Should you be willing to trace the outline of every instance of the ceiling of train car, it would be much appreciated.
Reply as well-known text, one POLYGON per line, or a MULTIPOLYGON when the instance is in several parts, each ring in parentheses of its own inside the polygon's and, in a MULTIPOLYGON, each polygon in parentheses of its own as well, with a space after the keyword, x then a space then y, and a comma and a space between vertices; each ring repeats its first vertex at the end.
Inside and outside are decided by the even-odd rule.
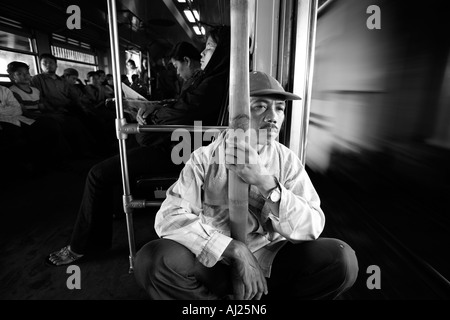
MULTIPOLYGON (((183 12, 189 5, 200 13, 200 20, 208 25, 216 25, 229 24, 229 0, 193 0, 181 3, 177 0, 116 0, 120 39, 128 48, 135 46, 142 50, 147 49, 153 57, 163 56, 177 41, 189 41, 201 48, 204 38, 195 34, 192 29, 193 25, 186 20, 183 12)), ((2 0, 2 15, 19 18, 23 25, 87 42, 106 50, 109 46, 109 36, 107 18, 107 0, 102 0, 2 0), (66 26, 67 18, 71 15, 65 12, 70 5, 78 5, 81 12, 81 30, 69 30, 66 26)))

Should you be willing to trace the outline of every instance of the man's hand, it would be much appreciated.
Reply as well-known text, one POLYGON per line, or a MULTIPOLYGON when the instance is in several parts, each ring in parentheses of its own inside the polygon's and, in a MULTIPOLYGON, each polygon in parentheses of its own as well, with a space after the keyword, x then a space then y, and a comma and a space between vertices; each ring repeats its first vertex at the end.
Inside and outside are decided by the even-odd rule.
POLYGON ((250 299, 260 300, 262 295, 268 293, 267 283, 262 271, 257 260, 247 247, 246 245, 241 242, 233 240, 226 249, 223 255, 231 261, 232 275, 232 280, 234 299, 239 300, 252 300, 250 299))
POLYGON ((135 115, 137 122, 141 125, 145 125, 147 124, 146 119, 148 115, 152 113, 155 109, 160 107, 159 102, 146 101, 142 100, 124 100, 124 103, 129 110, 132 111, 129 113, 134 114, 137 110, 137 114, 135 115))
POLYGON ((255 148, 253 148, 250 144, 243 141, 236 141, 232 136, 227 136, 225 151, 225 161, 226 168, 235 172, 246 184, 255 185, 264 195, 270 190, 276 187, 276 183, 272 176, 265 166, 261 162, 260 158, 255 148))

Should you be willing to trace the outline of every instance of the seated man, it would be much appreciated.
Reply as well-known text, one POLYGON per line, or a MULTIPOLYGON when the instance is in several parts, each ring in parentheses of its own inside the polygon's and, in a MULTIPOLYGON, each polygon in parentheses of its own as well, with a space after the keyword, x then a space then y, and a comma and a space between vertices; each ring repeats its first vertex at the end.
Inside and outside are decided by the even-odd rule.
POLYGON ((358 267, 356 256, 351 247, 342 241, 336 239, 318 238, 324 228, 325 218, 320 206, 320 199, 298 157, 290 150, 275 140, 284 120, 285 100, 301 99, 296 95, 286 92, 275 79, 261 72, 252 72, 250 76, 250 128, 253 132, 250 145, 234 141, 234 132, 229 130, 208 146, 200 148, 193 152, 178 180, 167 192, 167 197, 157 214, 155 221, 156 232, 162 238, 148 243, 138 252, 135 262, 135 276, 137 281, 148 293, 152 299, 220 299, 233 297, 239 299, 334 299, 352 286, 357 277, 358 267), (250 186, 247 234, 247 244, 231 238, 229 224, 228 189, 228 170, 232 170, 250 186), (241 155, 249 155, 247 163, 236 161, 241 155))
POLYGON ((97 151, 100 146, 101 140, 97 140, 93 133, 96 132, 96 124, 88 110, 81 102, 77 93, 69 83, 70 82, 64 80, 56 74, 57 66, 57 61, 56 57, 47 53, 43 53, 39 58, 42 73, 35 75, 31 78, 31 85, 39 90, 40 94, 40 110, 48 116, 52 116, 60 125, 67 140, 76 154, 85 155, 91 155, 97 151))
POLYGON ((38 145, 41 147, 34 152, 42 160, 41 164, 50 167, 61 163, 71 155, 71 148, 64 136, 64 132, 59 122, 54 118, 45 113, 41 112, 42 106, 40 102, 40 92, 37 88, 30 86, 30 81, 29 66, 23 62, 17 61, 13 61, 7 65, 7 71, 13 84, 10 88, 21 107, 22 111, 22 116, 33 120, 27 124, 31 125, 22 124, 21 129, 28 133, 31 140, 32 149, 36 149, 38 145))
MULTIPOLYGON (((10 89, 0 86, 0 148, 2 151, 1 163, 3 168, 8 168, 13 172, 13 168, 20 168, 22 167, 32 173, 36 173, 41 172, 45 169, 49 169, 59 164, 62 159, 58 153, 60 128, 52 120, 42 117, 30 118, 24 115, 22 107, 10 89)), ((8 64, 8 71, 10 71, 11 64, 8 64)), ((3 174, 11 174, 4 171, 3 174)))

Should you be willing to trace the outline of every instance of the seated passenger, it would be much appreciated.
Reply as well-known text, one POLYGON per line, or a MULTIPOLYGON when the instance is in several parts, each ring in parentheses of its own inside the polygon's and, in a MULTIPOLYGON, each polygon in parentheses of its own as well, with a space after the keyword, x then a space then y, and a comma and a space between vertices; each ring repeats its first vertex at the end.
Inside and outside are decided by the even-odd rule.
MULTIPOLYGON (((187 87, 178 100, 170 105, 157 109, 149 103, 150 119, 146 118, 148 123, 161 124, 178 124, 193 125, 194 120, 202 120, 207 124, 216 124, 220 108, 228 94, 228 85, 230 42, 229 27, 221 27, 211 31, 207 45, 202 54, 202 72, 196 72, 199 64, 200 55, 194 47, 182 53, 186 46, 179 46, 177 51, 173 52, 173 59, 183 58, 180 62, 180 69, 184 70, 184 76, 188 77, 195 76, 190 87, 187 87)), ((83 197, 74 228, 69 244, 58 251, 51 253, 47 258, 47 262, 52 265, 63 265, 70 264, 88 254, 92 256, 100 251, 110 249, 112 240, 112 220, 114 188, 122 185, 120 158, 116 156, 108 159, 94 166, 90 171, 87 178, 83 197)), ((152 134, 148 134, 147 145, 128 150, 127 157, 130 181, 134 182, 136 178, 143 174, 157 175, 168 170, 181 170, 171 161, 171 154, 173 142, 170 141, 170 134, 163 135, 155 134, 152 140, 152 134)))
POLYGON ((13 93, 16 99, 18 100, 22 107, 22 111, 23 115, 29 118, 35 119, 45 114, 41 111, 42 105, 40 102, 40 92, 37 88, 30 86, 31 78, 29 71, 29 66, 25 63, 17 61, 13 61, 7 65, 7 72, 11 81, 13 84, 9 88, 13 93))
POLYGON ((106 76, 105 85, 108 89, 107 90, 112 92, 112 98, 114 95, 114 79, 112 74, 107 74, 106 76))
POLYGON ((131 84, 130 80, 129 80, 127 75, 123 74, 121 76, 121 82, 128 86, 129 88, 131 85, 131 84))
POLYGON ((133 74, 131 78, 132 78, 131 89, 132 89, 144 97, 148 97, 148 93, 146 88, 141 82, 139 78, 139 75, 135 74, 133 74))
POLYGON ((87 74, 88 80, 86 85, 78 84, 78 71, 72 68, 68 68, 64 70, 63 78, 77 94, 80 102, 84 107, 89 116, 85 118, 85 120, 91 130, 100 141, 105 152, 112 154, 115 154, 117 150, 116 143, 117 141, 115 133, 115 112, 112 110, 107 110, 105 102, 107 97, 105 87, 100 84, 100 77, 96 71, 92 71, 87 74))
POLYGON ((23 116, 31 119, 38 120, 34 125, 34 128, 41 128, 37 131, 45 135, 40 138, 41 142, 45 144, 46 153, 42 155, 42 159, 47 158, 46 165, 60 163, 70 156, 71 150, 69 144, 65 138, 63 130, 60 123, 54 118, 45 113, 41 112, 42 106, 40 102, 40 92, 37 88, 30 86, 31 77, 29 73, 29 66, 23 62, 13 61, 7 65, 7 71, 13 84, 10 89, 21 106, 23 116))
MULTIPOLYGON (((58 139, 58 132, 54 132, 55 127, 48 126, 45 118, 41 119, 34 119, 23 116, 22 108, 10 89, 0 86, 0 147, 2 154, 0 161, 2 164, 2 168, 8 168, 25 169, 33 173, 38 173, 51 168, 61 159, 55 159, 54 154, 55 144, 58 139)), ((7 175, 11 173, 7 170, 2 174, 7 175)))
POLYGON ((99 141, 87 127, 93 127, 88 110, 82 104, 76 91, 66 82, 56 74, 57 66, 57 58, 50 54, 42 54, 40 57, 40 63, 43 73, 31 77, 31 85, 40 91, 40 101, 42 104, 41 112, 47 113, 59 122, 66 138, 69 142, 75 153, 84 156, 92 153, 97 149, 95 144, 99 141))
POLYGON ((72 68, 66 68, 63 72, 62 78, 73 90, 77 96, 77 97, 82 105, 87 106, 90 104, 90 97, 87 95, 86 90, 86 86, 80 81, 79 77, 79 73, 76 69, 72 68))
POLYGON ((105 106, 105 102, 107 98, 105 87, 100 83, 100 77, 98 73, 94 71, 90 71, 87 75, 87 80, 85 89, 90 101, 90 105, 94 108, 101 108, 105 106))
POLYGON ((83 112, 84 108, 80 103, 77 95, 71 88, 68 83, 64 82, 62 78, 56 75, 57 65, 56 57, 50 54, 42 54, 40 57, 40 62, 43 73, 33 76, 31 80, 32 85, 40 90, 41 94, 41 101, 43 104, 46 111, 54 113, 62 113, 79 114, 83 112))
POLYGON ((99 81, 101 85, 106 85, 106 74, 104 70, 98 70, 96 71, 99 77, 99 81))
POLYGON ((141 70, 139 79, 142 84, 147 88, 147 92, 150 93, 149 87, 149 83, 148 64, 148 59, 145 57, 143 57, 141 61, 141 70))
POLYGON ((155 218, 155 229, 161 239, 151 241, 138 252, 135 261, 135 276, 137 281, 148 293, 151 299, 204 300, 233 298, 238 300, 267 299, 295 300, 300 299, 334 299, 352 286, 357 277, 358 267, 356 256, 351 247, 339 239, 319 238, 324 226, 325 220, 318 195, 298 157, 290 150, 275 140, 284 121, 285 100, 301 99, 296 95, 286 92, 274 78, 261 72, 252 72, 250 76, 250 117, 248 126, 252 132, 250 145, 236 140, 231 129, 221 134, 216 141, 193 152, 176 183, 169 188, 167 196, 155 218), (232 238, 229 224, 228 169, 234 172, 249 185, 248 214, 245 243, 232 238), (242 160, 247 154, 249 159, 245 164, 242 160))
POLYGON ((180 91, 178 79, 176 75, 176 71, 173 66, 165 56, 157 61, 156 66, 156 90, 152 94, 152 98, 155 100, 160 100, 177 98, 180 91))

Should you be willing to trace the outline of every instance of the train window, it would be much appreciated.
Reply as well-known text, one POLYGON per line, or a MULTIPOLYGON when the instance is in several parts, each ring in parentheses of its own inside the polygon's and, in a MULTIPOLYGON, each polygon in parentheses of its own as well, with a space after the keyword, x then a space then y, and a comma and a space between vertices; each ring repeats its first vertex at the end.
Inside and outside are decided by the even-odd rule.
POLYGON ((75 68, 79 73, 79 78, 83 80, 87 79, 87 73, 91 71, 96 71, 98 68, 97 58, 90 45, 73 39, 53 34, 52 37, 53 42, 51 46, 51 53, 58 58, 58 70, 61 74, 65 68, 75 68), (83 51, 75 48, 85 49, 83 51))
POLYGON ((14 32, 14 29, 2 27, 5 19, 0 17, 0 82, 11 82, 6 71, 8 63, 12 61, 21 61, 27 63, 30 67, 30 73, 35 75, 37 70, 36 65, 36 58, 37 54, 34 42, 32 38, 20 32, 14 32))
POLYGON ((27 37, 11 33, 3 31, 0 31, 1 32, 0 37, 0 46, 7 48, 11 48, 24 51, 33 52, 31 39, 27 37))

